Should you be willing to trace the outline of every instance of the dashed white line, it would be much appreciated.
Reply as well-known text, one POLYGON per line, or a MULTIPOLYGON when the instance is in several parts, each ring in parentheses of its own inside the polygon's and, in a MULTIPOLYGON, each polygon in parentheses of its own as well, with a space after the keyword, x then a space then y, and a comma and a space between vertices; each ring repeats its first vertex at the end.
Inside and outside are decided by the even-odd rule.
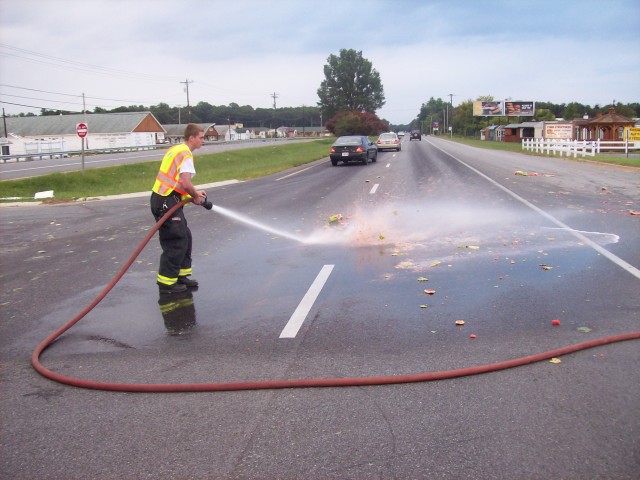
POLYGON ((379 184, 374 184, 372 188, 369 193, 371 194, 375 194, 379 186, 379 184))
POLYGON ((391 164, 389 162, 387 165, 386 163, 386 168, 389 168, 391 164))
POLYGON ((282 331, 279 338, 295 338, 304 321, 333 269, 335 265, 324 265, 321 270, 282 331))

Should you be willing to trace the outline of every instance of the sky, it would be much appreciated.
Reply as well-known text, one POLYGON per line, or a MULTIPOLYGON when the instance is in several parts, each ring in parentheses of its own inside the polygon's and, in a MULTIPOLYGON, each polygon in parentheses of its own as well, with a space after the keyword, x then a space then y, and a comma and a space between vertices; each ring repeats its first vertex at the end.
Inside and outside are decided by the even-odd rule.
POLYGON ((330 54, 339 55, 341 48, 359 50, 380 75, 387 103, 375 113, 394 124, 407 124, 418 115, 421 105, 433 97, 457 104, 489 95, 500 99, 561 103, 579 102, 590 106, 640 102, 640 0, 537 0, 533 3, 519 0, 274 0, 0 0, 0 105, 7 114, 38 112, 43 108, 82 111, 82 94, 89 112, 97 106, 108 109, 124 105, 156 105, 161 102, 174 106, 187 105, 187 81, 190 106, 204 101, 216 106, 234 103, 260 108, 273 108, 275 95, 276 108, 318 105, 317 91, 324 78, 323 68, 330 54))

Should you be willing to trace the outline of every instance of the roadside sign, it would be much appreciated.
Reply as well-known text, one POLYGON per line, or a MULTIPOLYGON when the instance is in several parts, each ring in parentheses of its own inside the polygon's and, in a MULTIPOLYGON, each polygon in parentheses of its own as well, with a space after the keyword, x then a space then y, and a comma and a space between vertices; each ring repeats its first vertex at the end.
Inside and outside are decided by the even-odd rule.
POLYGON ((624 138, 631 142, 639 142, 640 140, 640 127, 625 127, 625 136, 624 138))
POLYGON ((82 138, 86 137, 88 133, 88 128, 87 124, 83 123, 78 123, 76 126, 76 132, 79 137, 82 138))

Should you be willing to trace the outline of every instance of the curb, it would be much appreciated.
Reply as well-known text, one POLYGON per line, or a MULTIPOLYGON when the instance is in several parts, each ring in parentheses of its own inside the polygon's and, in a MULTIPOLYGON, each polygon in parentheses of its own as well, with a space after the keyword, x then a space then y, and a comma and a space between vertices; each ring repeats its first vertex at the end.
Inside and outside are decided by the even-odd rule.
MULTIPOLYGON (((86 197, 79 198, 68 202, 63 203, 49 204, 42 202, 18 202, 0 203, 0 208, 7 207, 41 206, 53 206, 75 204, 73 203, 98 200, 115 200, 122 199, 146 197, 150 195, 150 191, 141 192, 106 196, 86 197)), ((217 182, 201 185, 195 185, 198 190, 221 187, 233 184, 240 183, 240 180, 230 180, 217 182)))

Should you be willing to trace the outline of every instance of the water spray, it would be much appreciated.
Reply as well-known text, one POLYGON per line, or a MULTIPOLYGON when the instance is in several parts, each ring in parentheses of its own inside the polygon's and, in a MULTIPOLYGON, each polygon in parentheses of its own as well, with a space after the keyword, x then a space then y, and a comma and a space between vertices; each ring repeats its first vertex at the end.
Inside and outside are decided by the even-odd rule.
POLYGON ((305 244, 310 242, 308 240, 281 230, 269 226, 223 207, 207 202, 212 206, 207 208, 234 220, 242 222, 246 224, 270 233, 293 240, 297 242, 305 244))

